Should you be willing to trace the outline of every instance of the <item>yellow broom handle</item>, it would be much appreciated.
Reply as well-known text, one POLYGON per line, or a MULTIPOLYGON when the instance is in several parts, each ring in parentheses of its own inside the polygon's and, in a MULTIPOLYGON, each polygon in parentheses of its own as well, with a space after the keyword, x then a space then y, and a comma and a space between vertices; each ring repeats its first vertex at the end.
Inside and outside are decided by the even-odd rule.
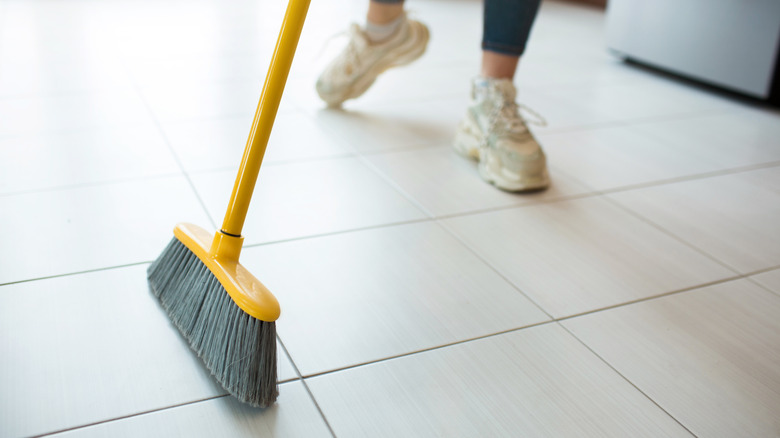
POLYGON ((263 88, 256 113, 221 230, 227 235, 240 236, 265 151, 297 45, 304 23, 310 0, 290 0, 285 15, 263 88))

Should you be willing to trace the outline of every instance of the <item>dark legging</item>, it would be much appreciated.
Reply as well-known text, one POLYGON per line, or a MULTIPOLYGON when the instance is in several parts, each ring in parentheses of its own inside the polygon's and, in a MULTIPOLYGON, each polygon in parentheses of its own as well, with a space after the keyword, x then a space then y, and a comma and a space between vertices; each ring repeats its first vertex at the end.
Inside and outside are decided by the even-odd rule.
MULTIPOLYGON (((482 49, 508 55, 519 56, 523 54, 530 31, 539 7, 541 0, 484 0, 483 32, 482 49)), ((400 3, 404 0, 370 0, 381 3, 400 3)))

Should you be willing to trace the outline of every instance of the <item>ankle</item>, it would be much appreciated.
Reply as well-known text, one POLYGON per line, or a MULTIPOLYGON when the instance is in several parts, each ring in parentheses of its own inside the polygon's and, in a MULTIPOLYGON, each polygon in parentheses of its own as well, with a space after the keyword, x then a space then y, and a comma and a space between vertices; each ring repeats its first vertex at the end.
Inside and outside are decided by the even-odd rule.
POLYGON ((367 19, 367 20, 364 26, 364 31, 366 35, 371 43, 380 43, 385 41, 395 35, 405 18, 405 14, 401 14, 391 21, 380 24, 367 19))
POLYGON ((519 56, 508 55, 487 50, 482 51, 482 59, 481 76, 494 79, 507 79, 511 81, 514 77, 519 60, 519 56))
POLYGON ((393 3, 386 3, 375 1, 370 1, 366 17, 367 21, 379 25, 387 24, 395 20, 403 14, 403 2, 393 3))

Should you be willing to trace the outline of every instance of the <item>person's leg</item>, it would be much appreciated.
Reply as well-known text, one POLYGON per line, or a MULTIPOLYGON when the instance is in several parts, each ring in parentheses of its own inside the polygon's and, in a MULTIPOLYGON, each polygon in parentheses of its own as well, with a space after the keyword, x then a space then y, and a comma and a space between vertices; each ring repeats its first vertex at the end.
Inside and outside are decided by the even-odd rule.
POLYGON ((358 97, 364 93, 381 73, 390 68, 405 65, 417 59, 425 52, 429 38, 428 28, 418 21, 407 18, 403 10, 403 0, 371 0, 369 5, 365 27, 352 24, 349 45, 325 69, 317 80, 316 89, 320 97, 330 106, 338 106, 346 100, 358 97))
POLYGON ((482 50, 482 76, 488 78, 513 79, 519 59, 525 50, 530 31, 538 11, 541 0, 484 0, 484 6, 482 50))
POLYGON ((540 146, 528 129, 519 113, 513 80, 520 56, 524 51, 531 26, 538 10, 540 0, 485 0, 481 76, 474 79, 472 86, 472 101, 466 116, 460 124, 456 133, 454 147, 459 154, 480 160, 478 170, 482 178, 502 189, 510 191, 524 191, 546 188, 549 184, 546 158, 540 146))

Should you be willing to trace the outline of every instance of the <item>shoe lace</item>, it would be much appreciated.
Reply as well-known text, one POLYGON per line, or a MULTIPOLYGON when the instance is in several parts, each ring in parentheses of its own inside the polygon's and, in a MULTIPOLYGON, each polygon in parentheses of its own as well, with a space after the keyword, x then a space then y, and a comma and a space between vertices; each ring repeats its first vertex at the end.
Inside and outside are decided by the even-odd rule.
POLYGON ((361 61, 359 56, 359 52, 355 43, 354 33, 355 29, 350 29, 345 31, 341 31, 330 36, 324 41, 315 60, 318 60, 324 54, 331 43, 338 38, 346 36, 348 37, 347 45, 342 52, 337 58, 338 62, 335 69, 331 70, 332 74, 339 72, 343 72, 349 75, 355 70, 360 68, 361 61))
POLYGON ((494 105, 488 117, 489 122, 488 127, 484 134, 480 144, 480 148, 486 148, 488 145, 489 132, 500 132, 508 134, 521 141, 529 138, 531 134, 527 127, 527 124, 543 127, 547 125, 547 121, 535 111, 526 105, 516 103, 515 101, 506 99, 500 99, 498 104, 494 105), (534 118, 530 118, 522 114, 524 112, 534 118))

